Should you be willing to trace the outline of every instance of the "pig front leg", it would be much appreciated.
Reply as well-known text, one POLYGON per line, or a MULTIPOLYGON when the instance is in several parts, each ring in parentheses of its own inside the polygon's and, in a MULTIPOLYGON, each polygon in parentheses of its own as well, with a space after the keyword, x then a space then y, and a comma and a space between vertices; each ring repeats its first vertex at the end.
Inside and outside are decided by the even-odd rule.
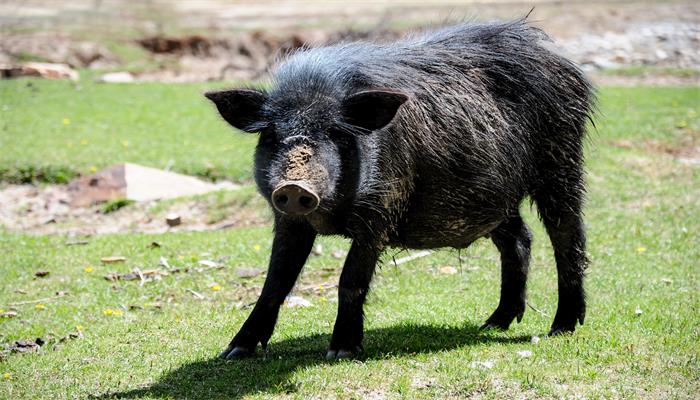
POLYGON ((267 276, 260 296, 250 315, 228 346, 219 356, 225 359, 235 359, 253 355, 259 342, 264 349, 273 332, 281 305, 293 287, 300 272, 312 248, 317 233, 307 222, 299 222, 278 217, 275 222, 275 232, 267 276))
POLYGON ((381 250, 373 245, 359 242, 355 239, 351 246, 340 277, 338 295, 338 312, 329 349, 325 358, 329 360, 344 358, 351 356, 362 350, 363 330, 363 307, 381 250))

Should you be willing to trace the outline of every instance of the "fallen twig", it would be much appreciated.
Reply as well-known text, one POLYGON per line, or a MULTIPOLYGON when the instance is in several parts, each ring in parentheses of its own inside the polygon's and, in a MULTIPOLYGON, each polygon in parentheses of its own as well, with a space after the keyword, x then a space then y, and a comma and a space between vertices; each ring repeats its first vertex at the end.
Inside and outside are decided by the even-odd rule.
POLYGON ((11 303, 7 304, 11 307, 14 307, 29 304, 38 303, 42 303, 54 300, 60 298, 65 297, 65 294, 58 294, 58 295, 50 297, 24 301, 13 303, 11 303))
POLYGON ((529 302, 526 302, 527 305, 534 311, 546 317, 548 317, 550 316, 546 313, 538 309, 529 302))
POLYGON ((90 243, 86 240, 80 240, 78 241, 70 241, 65 243, 66 246, 86 245, 90 243))
POLYGON ((198 299, 202 300, 205 299, 205 296, 191 289, 187 289, 188 292, 192 294, 192 295, 198 299))
POLYGON ((416 259, 430 255, 433 252, 426 250, 425 251, 421 251, 411 255, 404 257, 398 259, 394 261, 394 265, 399 265, 416 259))
POLYGON ((136 268, 132 271, 139 277, 140 281, 139 285, 142 286, 143 286, 145 282, 145 278, 143 274, 139 268, 136 268))
POLYGON ((221 269, 226 268, 221 264, 211 265, 214 263, 209 260, 206 267, 196 267, 174 268, 163 258, 161 258, 161 267, 166 265, 172 268, 167 270, 163 269, 156 269, 140 270, 140 268, 135 268, 129 273, 108 272, 104 277, 107 281, 114 282, 121 280, 124 281, 130 281, 139 279, 141 286, 150 281, 160 279, 164 276, 179 273, 200 273, 215 269, 221 269))

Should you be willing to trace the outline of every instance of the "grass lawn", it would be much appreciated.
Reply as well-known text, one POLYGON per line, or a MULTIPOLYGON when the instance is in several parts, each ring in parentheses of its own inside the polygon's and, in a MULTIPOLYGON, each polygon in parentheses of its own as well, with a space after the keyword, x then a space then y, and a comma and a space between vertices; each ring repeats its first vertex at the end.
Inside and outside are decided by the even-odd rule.
MULTIPOLYGON (((497 250, 485 239, 465 251, 444 250, 395 267, 389 251, 374 281, 366 309, 365 351, 358 360, 324 361, 336 310, 335 287, 342 263, 334 252, 348 248, 347 240, 321 238, 322 253, 311 258, 294 292, 312 303, 312 307, 284 307, 267 352, 251 359, 228 363, 216 358, 247 316, 264 276, 241 277, 243 269, 264 269, 272 239, 269 227, 210 232, 151 235, 108 235, 89 238, 86 245, 66 246, 73 238, 57 236, 32 236, 0 231, 0 309, 17 311, 18 316, 0 318, 0 343, 39 338, 48 341, 37 353, 9 354, 0 361, 0 398, 269 398, 553 398, 695 398, 700 390, 700 307, 698 266, 700 262, 700 167, 692 162, 700 134, 700 90, 696 88, 603 88, 601 92, 601 115, 588 147, 590 191, 587 212, 591 264, 587 285, 589 304, 586 324, 570 336, 545 338, 556 308, 556 275, 551 248, 535 213, 525 203, 523 211, 535 234, 529 301, 523 322, 504 332, 478 332, 477 328, 497 306, 500 280, 497 250), (103 278, 108 272, 160 269, 161 256, 180 271, 140 285, 140 279, 112 282, 103 278), (104 265, 99 260, 106 256, 125 256, 126 262, 104 265), (208 268, 202 261, 215 261, 224 268, 208 268), (36 271, 49 271, 49 276, 35 277, 36 271)), ((8 167, 32 165, 67 166, 82 171, 123 160, 161 167, 173 158, 173 169, 196 173, 211 164, 224 175, 246 181, 255 137, 232 134, 199 95, 204 85, 81 85, 81 89, 63 82, 14 81, 0 83, 2 121, 0 165, 8 167)))
POLYGON ((236 181, 248 179, 252 172, 251 154, 256 141, 254 135, 237 134, 225 124, 212 105, 202 94, 215 86, 208 84, 174 85, 158 83, 115 85, 98 84, 88 80, 78 83, 63 81, 42 81, 22 79, 0 82, 0 177, 7 181, 20 181, 35 178, 41 181, 61 181, 78 173, 84 174, 118 162, 128 161, 158 168, 169 167, 176 171, 215 179, 226 178, 236 181))

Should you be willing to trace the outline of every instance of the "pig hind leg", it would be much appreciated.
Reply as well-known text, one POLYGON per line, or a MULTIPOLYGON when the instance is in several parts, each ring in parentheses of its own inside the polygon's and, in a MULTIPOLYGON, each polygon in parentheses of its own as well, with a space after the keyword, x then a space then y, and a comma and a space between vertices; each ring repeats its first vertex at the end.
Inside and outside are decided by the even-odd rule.
POLYGON ((587 261, 585 250, 586 241, 582 210, 585 191, 581 152, 572 152, 558 159, 567 161, 556 163, 549 163, 541 170, 546 178, 541 180, 539 187, 531 193, 551 241, 554 252, 558 275, 558 308, 550 332, 550 336, 574 331, 577 323, 583 324, 586 308, 583 283, 587 261))
POLYGON ((529 269, 531 238, 531 233, 519 214, 517 214, 508 218, 497 227, 491 234, 491 238, 501 254, 501 274, 502 278, 500 300, 498 307, 482 326, 481 329, 493 328, 508 329, 513 320, 521 321, 525 309, 526 295, 526 283, 529 269))

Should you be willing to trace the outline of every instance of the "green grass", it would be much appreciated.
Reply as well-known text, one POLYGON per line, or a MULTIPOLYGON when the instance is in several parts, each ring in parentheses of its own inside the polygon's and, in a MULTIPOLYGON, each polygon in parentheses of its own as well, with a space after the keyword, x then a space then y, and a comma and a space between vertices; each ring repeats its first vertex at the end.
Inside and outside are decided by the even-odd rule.
POLYGON ((105 203, 100 207, 102 213, 106 214, 111 213, 117 211, 122 208, 126 207, 134 203, 134 201, 129 199, 119 198, 121 199, 112 200, 105 203))
POLYGON ((605 69, 601 71, 604 75, 609 75, 631 77, 638 77, 659 75, 664 76, 671 76, 683 78, 696 78, 700 77, 700 69, 692 68, 664 67, 640 65, 642 66, 628 66, 615 68, 605 69))
MULTIPOLYGON (((236 181, 250 180, 252 153, 256 137, 236 132, 224 123, 214 108, 201 94, 212 88, 212 84, 174 85, 155 83, 112 85, 99 84, 86 80, 77 84, 61 81, 20 80, 0 81, 0 177, 7 181, 21 181, 27 170, 44 171, 49 167, 83 174, 115 163, 127 161, 160 168, 171 166, 173 170, 205 177, 213 180, 227 178, 236 181)), ((38 174, 36 180, 43 181, 38 174)))
MULTIPOLYGON (((265 268, 271 241, 270 227, 210 232, 151 235, 108 235, 89 238, 86 246, 65 246, 75 238, 0 233, 0 309, 18 311, 18 317, 0 319, 0 342, 38 338, 62 338, 80 328, 83 337, 45 346, 36 354, 11 354, 0 362, 0 398, 239 398, 575 398, 694 398, 700 389, 700 303, 699 294, 700 168, 646 146, 652 139, 675 149, 697 140, 700 126, 697 88, 605 88, 601 94, 601 119, 588 147, 589 193, 587 220, 591 265, 587 283, 589 305, 586 323, 572 336, 544 338, 556 309, 556 272, 548 240, 534 212, 527 206, 522 209, 535 234, 529 302, 546 315, 527 309, 523 322, 504 332, 480 332, 476 330, 498 303, 499 273, 497 250, 484 239, 462 253, 461 267, 457 252, 445 250, 396 267, 389 251, 374 281, 367 307, 365 351, 357 360, 327 362, 323 359, 337 308, 335 289, 319 289, 321 284, 335 284, 343 261, 330 256, 334 249, 346 249, 349 242, 335 238, 320 238, 324 254, 310 258, 295 292, 314 303, 311 308, 284 308, 267 352, 247 361, 227 362, 215 359, 247 316, 264 277, 239 278, 237 268, 265 268), (162 256, 174 267, 197 267, 200 260, 218 260, 225 268, 174 274, 140 285, 139 280, 111 282, 102 278, 107 272, 156 269, 162 256), (101 256, 127 256, 126 263, 101 265, 101 256), (9 306, 18 302, 52 297, 61 290, 67 295, 36 303, 9 306), (447 264, 461 271, 452 275, 439 272, 447 264), (51 271, 47 278, 34 277, 37 270, 51 271), (532 350, 532 357, 522 359, 516 352, 532 350), (492 361, 490 370, 474 363, 492 361), (532 336, 543 337, 537 345, 529 343, 532 336), (204 295, 202 301, 187 289, 204 295)), ((179 110, 168 124, 148 112, 160 115, 161 107, 144 111, 137 129, 145 135, 148 122, 155 124, 147 141, 160 150, 166 124, 172 136, 184 141, 191 127, 207 125, 220 134, 218 145, 240 149, 241 167, 249 168, 251 138, 233 135, 196 99, 197 86, 154 86, 150 88, 170 96, 164 100, 179 110)), ((112 107, 139 99, 147 87, 93 87, 84 90, 129 93, 128 99, 112 100, 112 107)), ((11 156, 20 164, 32 158, 52 160, 51 147, 35 139, 34 155, 27 150, 11 156)), ((218 154, 217 146, 201 145, 186 156, 193 164, 208 151, 218 154)), ((19 132, 45 123, 13 115, 19 132)), ((69 126, 94 125, 91 114, 75 113, 69 126)), ((134 144, 144 163, 166 156, 134 144)), ((40 84, 47 97, 57 96, 63 84, 40 84)), ((101 159, 79 152, 86 166, 101 159)), ((62 130, 58 105, 53 116, 62 130)), ((14 99, 15 104, 29 105, 30 99, 14 99)), ((104 109, 102 123, 112 126, 104 109)))

